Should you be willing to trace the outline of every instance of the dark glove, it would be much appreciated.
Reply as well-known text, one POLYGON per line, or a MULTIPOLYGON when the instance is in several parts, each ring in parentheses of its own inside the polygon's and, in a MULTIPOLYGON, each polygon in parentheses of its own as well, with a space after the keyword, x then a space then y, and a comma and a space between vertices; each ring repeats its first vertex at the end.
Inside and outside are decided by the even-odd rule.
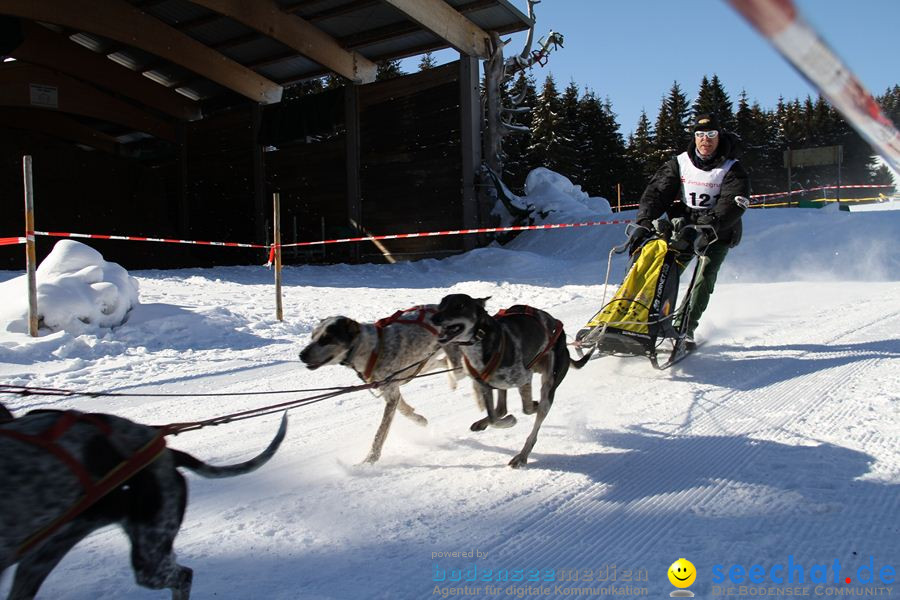
POLYGON ((717 216, 711 213, 707 213, 697 218, 696 224, 703 226, 711 226, 714 231, 704 230, 699 230, 697 236, 694 242, 694 251, 697 255, 704 253, 711 242, 717 238, 717 233, 715 233, 718 222, 717 216))
POLYGON ((629 256, 633 256, 643 243, 647 239, 652 235, 652 223, 648 220, 641 220, 636 223, 636 226, 632 230, 628 240, 628 252, 629 256))
POLYGON ((705 252, 710 243, 711 239, 707 232, 701 231, 697 236, 695 240, 693 245, 695 254, 700 255, 705 254, 705 252))
POLYGON ((711 213, 701 215, 702 216, 698 217, 696 223, 699 225, 710 225, 715 228, 717 224, 717 216, 711 213))

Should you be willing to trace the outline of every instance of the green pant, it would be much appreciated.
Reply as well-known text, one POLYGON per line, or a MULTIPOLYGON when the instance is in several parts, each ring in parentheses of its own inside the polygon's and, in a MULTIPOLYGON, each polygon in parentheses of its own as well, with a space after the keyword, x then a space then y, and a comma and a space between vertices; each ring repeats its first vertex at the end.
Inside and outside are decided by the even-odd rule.
MULTIPOLYGON (((729 250, 727 245, 720 243, 713 243, 706 249, 706 255, 709 261, 706 267, 695 282, 687 308, 689 317, 687 333, 692 335, 699 323, 700 318, 707 307, 710 297, 713 293, 718 272, 729 250)), ((680 267, 679 272, 683 273, 688 263, 688 258, 683 262, 679 261, 680 267)))

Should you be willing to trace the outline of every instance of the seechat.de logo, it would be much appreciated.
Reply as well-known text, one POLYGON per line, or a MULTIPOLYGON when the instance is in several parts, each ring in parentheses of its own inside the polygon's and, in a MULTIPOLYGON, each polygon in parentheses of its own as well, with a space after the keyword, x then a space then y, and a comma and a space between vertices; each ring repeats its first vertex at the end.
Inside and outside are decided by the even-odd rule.
POLYGON ((874 556, 869 556, 867 562, 854 569, 854 565, 843 565, 839 559, 811 565, 805 565, 795 560, 793 555, 789 555, 786 562, 772 564, 769 568, 760 564, 747 565, 735 564, 727 567, 721 564, 715 564, 712 568, 712 584, 785 584, 789 585, 810 583, 821 584, 847 585, 856 584, 862 585, 877 584, 889 585, 895 582, 897 570, 891 565, 878 564, 874 556))
POLYGON ((669 597, 694 597, 694 593, 686 589, 694 583, 697 574, 696 569, 692 563, 684 558, 678 558, 669 568, 667 573, 670 583, 678 589, 671 592, 669 597))

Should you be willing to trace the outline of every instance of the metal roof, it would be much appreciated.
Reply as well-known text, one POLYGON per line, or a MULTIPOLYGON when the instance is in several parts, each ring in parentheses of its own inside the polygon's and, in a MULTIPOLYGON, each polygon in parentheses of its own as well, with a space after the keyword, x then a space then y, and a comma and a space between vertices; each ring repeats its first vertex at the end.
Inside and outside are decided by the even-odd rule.
MULTIPOLYGON (((345 49, 354 50, 374 62, 403 58, 450 47, 446 41, 412 21, 400 11, 380 0, 276 0, 282 10, 302 18, 335 39, 345 49)), ((229 18, 186 0, 128 0, 131 4, 191 37, 280 84, 286 85, 329 74, 327 69, 284 45, 229 18)), ((480 28, 505 34, 526 30, 532 25, 531 20, 508 0, 445 0, 448 4, 480 28)), ((227 92, 220 85, 189 75, 180 67, 156 65, 151 64, 157 73, 167 73, 179 91, 190 97, 205 99, 227 92)), ((141 51, 108 41, 103 51, 111 49, 138 64, 145 65, 149 62, 141 51)))
MULTIPOLYGON (((529 29, 534 23, 508 0, 246 0, 84 0, 84 5, 66 0, 43 0, 34 3, 18 1, 0 4, 0 30, 21 34, 19 38, 0 45, 16 62, 0 65, 0 86, 18 86, 16 96, 28 98, 27 77, 52 79, 50 85, 77 86, 82 103, 67 115, 75 122, 67 132, 87 127, 125 143, 151 135, 171 139, 173 121, 193 119, 208 111, 248 102, 275 103, 290 85, 338 72, 359 82, 373 80, 377 63, 457 46, 482 57, 488 52, 485 40, 492 31, 504 35, 529 29), (113 108, 119 118, 105 120, 93 100, 113 108), (91 16, 91 10, 104 12, 103 19, 91 16), (280 27, 293 35, 277 34, 280 27), (457 20, 448 7, 463 17, 457 20)), ((26 104, 23 110, 44 110, 26 104)))

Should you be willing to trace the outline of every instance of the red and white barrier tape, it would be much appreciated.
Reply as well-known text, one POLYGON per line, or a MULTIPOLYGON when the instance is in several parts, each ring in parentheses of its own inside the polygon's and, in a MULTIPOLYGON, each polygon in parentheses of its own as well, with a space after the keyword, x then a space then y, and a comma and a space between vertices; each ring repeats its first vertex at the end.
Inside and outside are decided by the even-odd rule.
POLYGON ((536 230, 557 229, 607 225, 627 224, 633 221, 628 219, 620 220, 598 221, 575 223, 501 227, 438 231, 418 233, 380 235, 317 241, 282 244, 282 247, 294 247, 341 243, 395 239, 401 239, 470 234, 536 230))
POLYGON ((808 79, 895 171, 900 171, 900 133, 892 122, 884 115, 876 101, 851 71, 834 53, 807 22, 800 15, 792 0, 727 0, 740 13, 802 74, 808 79))
POLYGON ((750 199, 778 197, 801 194, 809 192, 833 189, 863 189, 886 188, 893 188, 893 184, 855 184, 853 185, 844 185, 840 186, 832 185, 796 190, 789 192, 781 192, 751 195, 750 199))
POLYGON ((199 241, 163 238, 156 238, 136 236, 127 236, 77 233, 65 232, 53 232, 35 231, 35 235, 41 235, 53 237, 78 238, 133 241, 157 242, 200 245, 233 247, 248 248, 269 248, 269 245, 238 243, 232 242, 199 241))
MULTIPOLYGON (((608 221, 595 221, 576 223, 499 227, 453 230, 357 237, 281 244, 281 247, 299 247, 356 242, 461 235, 480 233, 492 233, 537 230, 562 229, 606 225, 615 225, 631 223, 632 219, 616 219, 608 221)), ((269 262, 273 262, 275 245, 271 245, 230 242, 200 241, 165 238, 60 232, 36 231, 32 234, 54 237, 153 242, 228 247, 269 249, 269 262)), ((827 189, 836 189, 838 186, 822 186, 808 189, 766 194, 752 195, 752 199, 780 197, 827 189)), ((25 243, 26 237, 6 237, 0 239, 0 246, 25 243)), ((839 186, 843 189, 878 188, 889 188, 894 186, 871 184, 858 184, 854 185, 839 186)), ((639 206, 635 205, 623 205, 622 208, 639 206)))

